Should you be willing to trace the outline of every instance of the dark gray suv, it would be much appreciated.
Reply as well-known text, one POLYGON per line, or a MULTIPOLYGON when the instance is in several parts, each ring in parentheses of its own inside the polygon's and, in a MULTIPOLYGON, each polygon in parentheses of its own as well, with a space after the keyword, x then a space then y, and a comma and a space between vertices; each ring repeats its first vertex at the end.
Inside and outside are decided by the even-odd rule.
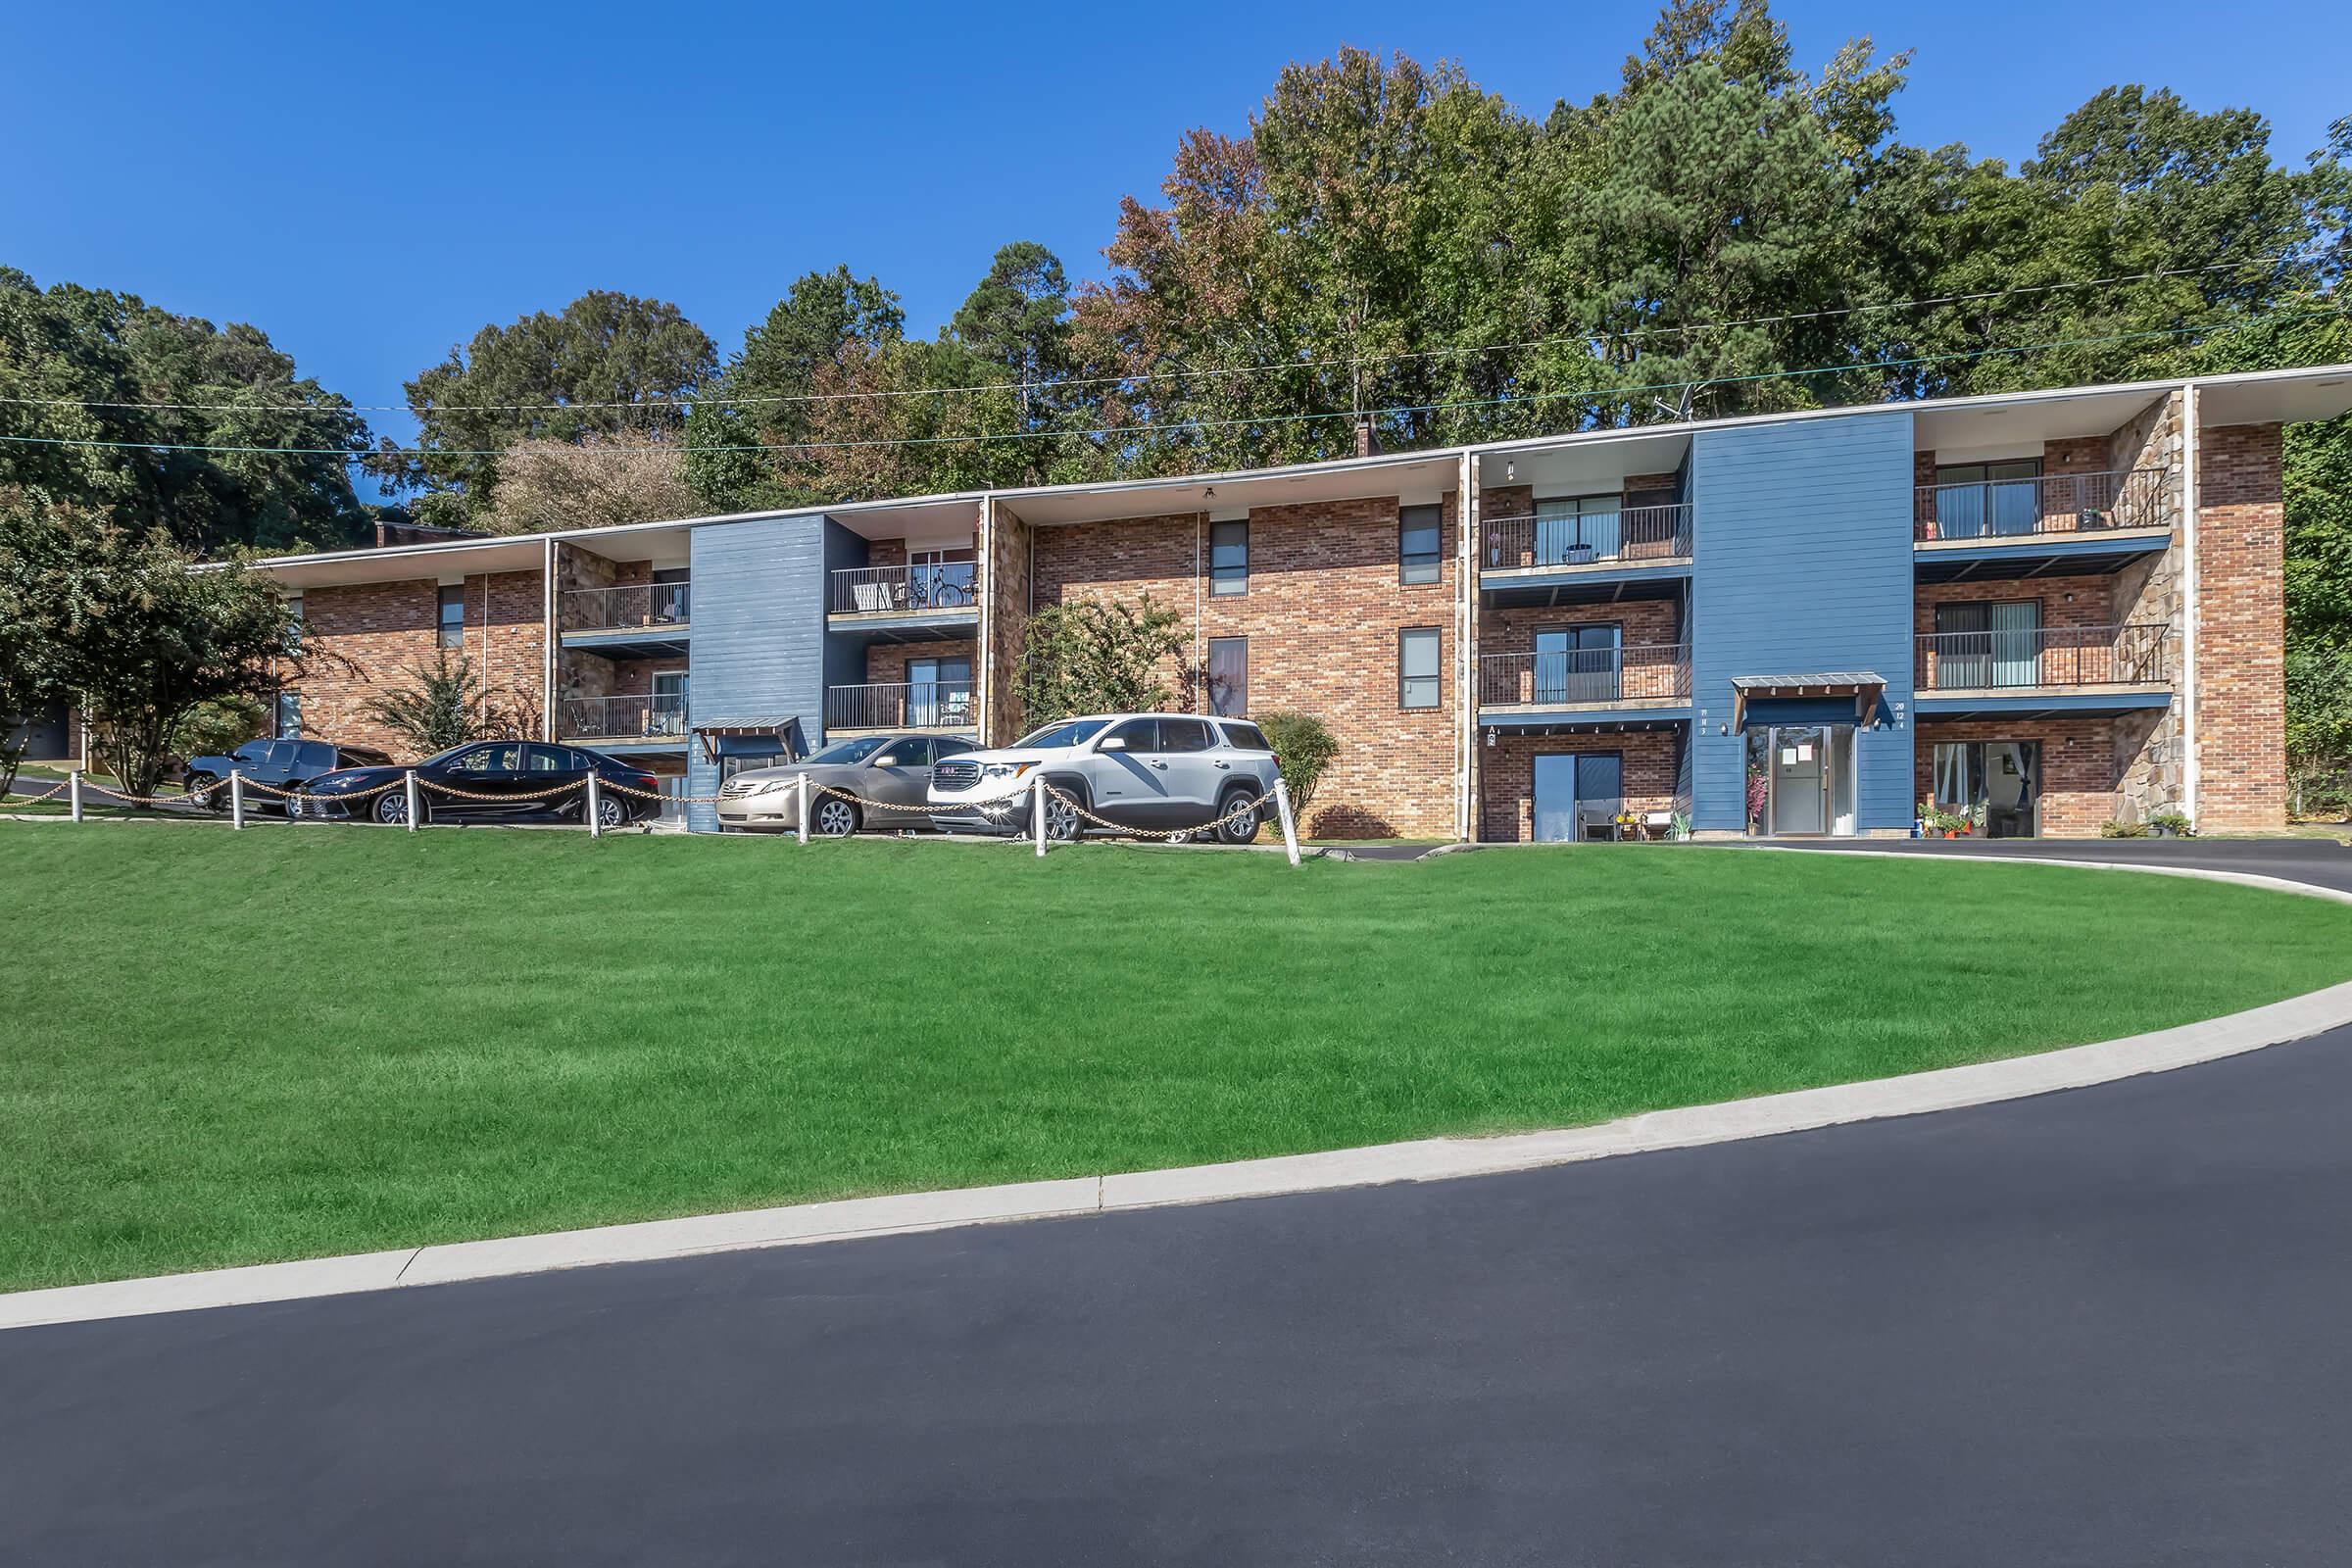
MULTIPOLYGON (((223 811, 230 805, 229 774, 240 771, 247 780, 284 791, 344 768, 390 765, 391 758, 370 748, 301 739, 255 739, 224 755, 200 756, 191 760, 182 782, 189 803, 197 808, 223 811)), ((247 806, 257 808, 264 804, 264 796, 248 795, 247 806)), ((268 796, 270 806, 283 809, 284 802, 268 796)))

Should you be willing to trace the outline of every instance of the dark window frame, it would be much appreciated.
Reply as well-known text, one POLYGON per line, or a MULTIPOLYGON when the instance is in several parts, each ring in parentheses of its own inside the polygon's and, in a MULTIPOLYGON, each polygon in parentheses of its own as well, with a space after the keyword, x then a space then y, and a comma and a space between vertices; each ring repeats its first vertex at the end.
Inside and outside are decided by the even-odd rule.
POLYGON ((465 590, 463 584, 439 586, 437 597, 436 646, 441 649, 463 649, 466 624, 465 590), (453 625, 450 612, 455 609, 456 618, 453 625))
MULTIPOLYGON (((1205 693, 1209 714, 1220 717, 1243 717, 1248 711, 1249 678, 1249 639, 1246 635, 1208 638, 1208 657, 1204 669, 1205 693), (1219 646, 1232 647, 1239 646, 1241 671, 1238 683, 1239 706, 1229 707, 1220 699, 1217 666, 1219 646)), ((1236 683, 1229 681, 1227 685, 1230 690, 1236 683)))
POLYGON ((1397 707, 1399 710, 1422 711, 1442 710, 1444 704, 1444 652, 1443 627, 1435 626, 1398 627, 1396 644, 1397 663, 1397 707), (1407 639, 1425 634, 1434 642, 1436 649, 1435 670, 1427 675, 1409 675, 1406 668, 1405 654, 1407 639), (1426 704, 1408 701, 1408 681, 1423 680, 1432 682, 1435 698, 1426 704))
POLYGON ((1400 507, 1398 513, 1398 581, 1400 585, 1433 585, 1442 583, 1444 563, 1444 510, 1442 504, 1400 507), (1408 534, 1424 531, 1430 535, 1431 545, 1426 552, 1407 551, 1408 534))
POLYGON ((1250 520, 1244 518, 1213 521, 1209 524, 1208 565, 1211 597, 1247 596, 1250 570, 1250 520), (1231 547, 1231 539, 1221 542, 1218 536, 1222 530, 1238 532, 1240 559, 1238 564, 1219 564, 1217 558, 1219 550, 1231 547))

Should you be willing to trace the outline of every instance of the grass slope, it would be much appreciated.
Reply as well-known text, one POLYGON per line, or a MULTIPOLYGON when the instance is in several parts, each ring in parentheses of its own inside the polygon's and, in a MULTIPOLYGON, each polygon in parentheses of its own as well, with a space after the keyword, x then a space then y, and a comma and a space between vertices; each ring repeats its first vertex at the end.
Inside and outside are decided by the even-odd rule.
POLYGON ((2214 884, 2038 868, 1636 847, 1456 856, 1409 865, 1085 848, 1038 861, 1014 847, 515 833, 0 825, 10 1001, 0 1030, 0 1287, 17 1288, 867 1193, 1159 1166, 1451 1133, 1546 1126, 2041 1050, 2206 1017, 2352 977, 2352 908, 2214 884))

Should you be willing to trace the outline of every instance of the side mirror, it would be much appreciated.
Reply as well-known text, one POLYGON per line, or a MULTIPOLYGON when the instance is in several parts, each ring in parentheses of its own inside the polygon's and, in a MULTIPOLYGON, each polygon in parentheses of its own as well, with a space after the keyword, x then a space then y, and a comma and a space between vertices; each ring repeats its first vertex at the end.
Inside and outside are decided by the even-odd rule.
POLYGON ((1127 749, 1127 742, 1123 737, 1111 736, 1104 739, 1099 743, 1098 750, 1102 752, 1110 752, 1123 751, 1127 749))
POLYGON ((899 760, 894 754, 886 754, 875 759, 873 765, 879 767, 887 767, 897 765, 899 760))

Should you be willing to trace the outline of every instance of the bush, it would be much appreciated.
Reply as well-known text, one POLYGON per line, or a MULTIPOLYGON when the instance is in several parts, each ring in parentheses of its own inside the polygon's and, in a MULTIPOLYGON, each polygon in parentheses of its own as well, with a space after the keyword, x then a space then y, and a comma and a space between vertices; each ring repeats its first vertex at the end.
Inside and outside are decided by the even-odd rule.
POLYGON ((2149 837, 2148 825, 2141 823, 2126 823, 2114 820, 2103 822, 2099 830, 2099 836, 2104 839, 2136 839, 2149 837))
POLYGON ((1323 720, 1300 712, 1277 711, 1254 716, 1275 752, 1296 818, 1304 821, 1321 778, 1339 751, 1339 744, 1323 720))
POLYGON ((2185 814, 2176 811, 2155 813, 2149 823, 2154 828, 2183 838, 2192 836, 2193 830, 2190 820, 2185 814))

